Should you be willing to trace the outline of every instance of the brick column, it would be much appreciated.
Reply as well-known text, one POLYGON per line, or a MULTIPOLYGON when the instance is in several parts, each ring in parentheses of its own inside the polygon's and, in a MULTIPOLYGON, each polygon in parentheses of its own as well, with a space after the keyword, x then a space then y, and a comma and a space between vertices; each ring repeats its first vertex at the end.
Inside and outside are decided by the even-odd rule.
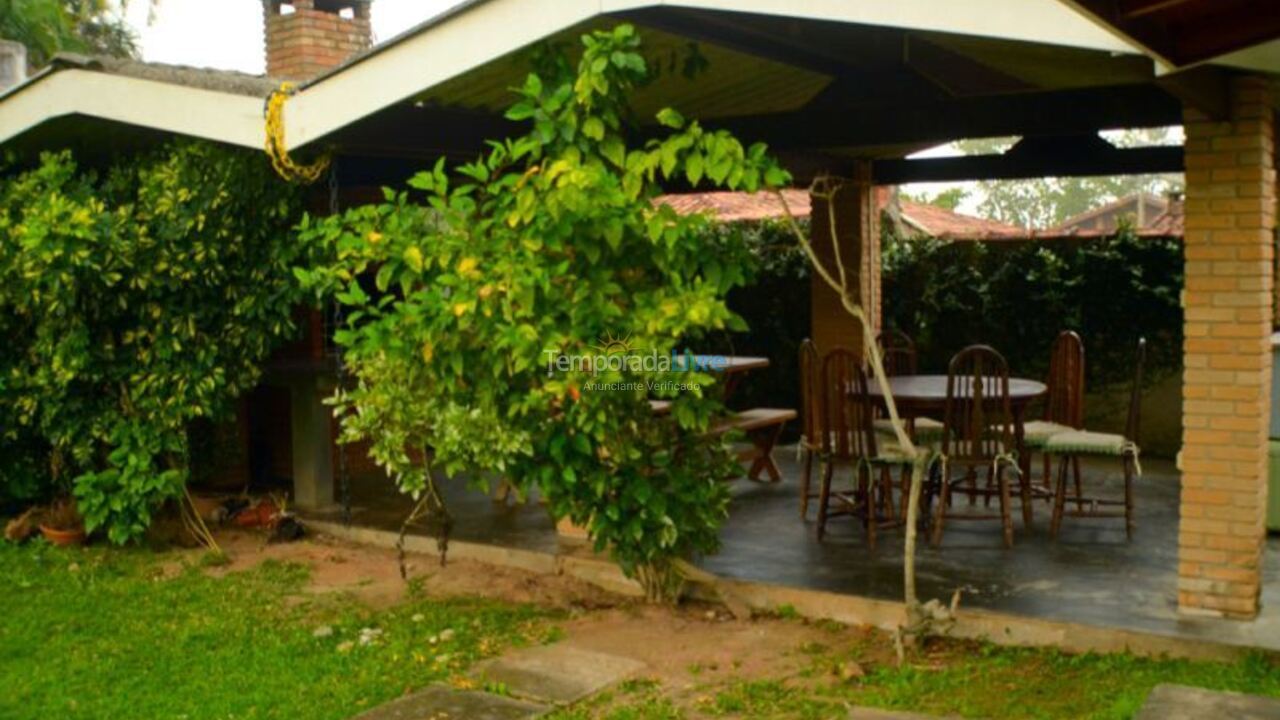
POLYGON ((1276 205, 1274 123, 1269 86, 1262 78, 1244 77, 1232 79, 1230 118, 1216 122, 1189 108, 1185 111, 1186 153, 1184 416, 1180 521, 1178 601, 1182 612, 1241 618, 1253 617, 1258 611, 1267 485, 1267 445, 1271 388, 1272 270, 1276 205))
MULTIPOLYGON (((831 271, 833 275, 837 275, 831 217, 832 209, 835 217, 835 239, 839 242, 840 254, 846 270, 846 282, 857 294, 863 308, 878 328, 880 295, 880 258, 879 215, 875 197, 875 190, 870 181, 870 164, 862 163, 855 178, 833 179, 826 190, 830 197, 812 196, 811 240, 816 254, 831 271)), ((841 304, 838 294, 814 273, 811 280, 811 336, 822 354, 836 347, 846 347, 857 351, 862 348, 861 330, 841 304)))

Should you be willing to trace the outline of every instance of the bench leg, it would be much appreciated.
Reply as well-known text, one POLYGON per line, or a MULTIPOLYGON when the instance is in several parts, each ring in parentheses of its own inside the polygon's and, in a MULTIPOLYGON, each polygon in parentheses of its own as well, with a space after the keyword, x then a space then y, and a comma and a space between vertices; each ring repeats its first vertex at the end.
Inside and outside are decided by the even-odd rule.
POLYGON ((749 433, 749 437, 755 448, 753 461, 748 474, 749 479, 759 481, 761 471, 768 472, 771 482, 781 482, 781 474, 771 454, 782 430, 783 424, 773 426, 759 429, 749 433))

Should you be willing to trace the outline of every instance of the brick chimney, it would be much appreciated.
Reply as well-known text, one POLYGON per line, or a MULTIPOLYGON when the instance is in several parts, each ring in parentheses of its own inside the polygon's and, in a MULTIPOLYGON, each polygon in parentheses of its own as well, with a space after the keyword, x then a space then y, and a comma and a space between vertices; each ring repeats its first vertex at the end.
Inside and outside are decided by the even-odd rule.
POLYGON ((308 80, 344 62, 372 45, 372 28, 370 18, 370 0, 264 0, 266 60, 266 72, 269 77, 299 80, 308 80))

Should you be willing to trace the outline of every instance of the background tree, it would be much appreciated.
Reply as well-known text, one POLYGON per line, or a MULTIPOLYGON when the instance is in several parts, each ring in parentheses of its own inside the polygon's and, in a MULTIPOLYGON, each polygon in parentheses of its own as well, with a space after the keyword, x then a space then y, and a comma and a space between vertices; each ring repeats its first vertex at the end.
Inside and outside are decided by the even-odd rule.
POLYGON ((559 366, 559 358, 608 355, 611 347, 662 359, 688 347, 705 348, 713 334, 743 326, 724 304, 727 291, 745 280, 745 252, 734 242, 714 250, 701 243, 710 220, 703 215, 680 217, 668 205, 653 206, 662 179, 741 190, 784 184, 787 178, 758 145, 747 148, 725 132, 711 132, 667 109, 657 115, 669 134, 640 148, 629 148, 629 93, 649 75, 634 28, 624 25, 584 36, 576 73, 562 50, 544 50, 506 117, 530 123, 528 135, 496 142, 482 158, 448 172, 442 162, 409 181, 416 194, 388 192, 386 202, 303 226, 305 239, 331 248, 334 265, 298 275, 323 291, 338 287, 337 299, 350 310, 348 327, 336 334, 356 383, 336 396, 345 441, 368 439, 373 456, 418 503, 445 540, 450 522, 434 473, 465 473, 476 483, 503 476, 522 491, 538 487, 553 513, 586 527, 599 551, 609 550, 625 571, 640 580, 651 599, 672 599, 682 584, 679 559, 715 549, 729 499, 723 480, 740 471, 723 437, 708 431, 723 408, 716 373, 643 365, 559 366), (668 418, 655 417, 648 398, 665 396, 673 402, 668 418))
POLYGON ((126 22, 122 11, 128 2, 117 4, 109 0, 0 0, 0 39, 15 40, 27 46, 29 63, 37 67, 46 64, 56 53, 65 51, 126 57, 138 57, 137 38, 126 22))
MULTIPOLYGON (((976 208, 982 216, 995 220, 1031 228, 1047 228, 1061 223, 1071 217, 1134 193, 1143 192, 1159 196, 1183 190, 1183 180, 1179 174, 1146 174, 1085 177, 1040 178, 1023 180, 978 181, 975 194, 983 199, 976 208)), ((1107 140, 1120 147, 1134 147, 1169 143, 1174 134, 1168 127, 1128 130, 1107 135, 1107 140)), ((1015 142, 1016 138, 985 138, 959 141, 956 146, 967 155, 1001 153, 1015 142)))

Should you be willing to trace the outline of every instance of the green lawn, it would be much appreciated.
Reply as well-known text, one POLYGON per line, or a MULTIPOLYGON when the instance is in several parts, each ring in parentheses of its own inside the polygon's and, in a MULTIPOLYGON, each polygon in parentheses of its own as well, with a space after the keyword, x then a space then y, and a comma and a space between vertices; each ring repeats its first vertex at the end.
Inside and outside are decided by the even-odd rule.
POLYGON ((91 549, 59 551, 38 542, 20 549, 0 542, 0 717, 12 720, 27 718, 216 719, 285 718, 289 720, 342 719, 429 682, 451 679, 477 659, 502 651, 510 642, 538 642, 552 628, 548 614, 537 609, 479 601, 427 601, 410 593, 406 601, 386 611, 371 611, 348 596, 304 594, 305 568, 268 562, 252 570, 215 579, 196 567, 175 570, 151 552, 91 549), (369 645, 359 643, 360 632, 365 628, 382 631, 369 645), (316 630, 328 626, 333 633, 319 638, 316 630))
MULTIPOLYGON (((347 595, 307 593, 305 568, 268 561, 251 570, 214 577, 185 555, 137 550, 53 549, 39 542, 21 548, 0 543, 0 718, 88 718, 226 720, 249 718, 342 719, 432 681, 459 681, 474 662, 515 645, 553 641, 558 635, 556 611, 490 601, 428 599, 413 589, 393 608, 374 611, 347 595), (361 631, 374 640, 362 645, 361 631)), ((1254 656, 1234 664, 1141 659, 1126 655, 1070 656, 1050 651, 1010 649, 970 642, 936 641, 905 668, 892 663, 886 636, 818 622, 822 642, 777 648, 777 660, 752 676, 734 665, 716 668, 692 665, 661 682, 640 678, 552 715, 552 720, 693 720, 697 718, 843 719, 850 704, 987 718, 1130 718, 1154 685, 1164 682, 1280 696, 1280 666, 1274 657, 1254 656)), ((786 617, 766 622, 805 623, 786 617)))

